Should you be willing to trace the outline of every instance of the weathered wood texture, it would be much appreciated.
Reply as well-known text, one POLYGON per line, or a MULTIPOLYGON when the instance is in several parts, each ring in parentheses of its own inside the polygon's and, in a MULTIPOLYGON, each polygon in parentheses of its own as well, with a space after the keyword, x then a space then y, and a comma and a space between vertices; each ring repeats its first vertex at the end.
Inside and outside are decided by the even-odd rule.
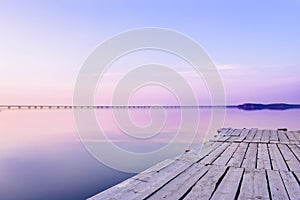
POLYGON ((259 130, 254 128, 250 129, 235 129, 227 128, 221 130, 218 136, 198 149, 193 149, 176 158, 167 160, 158 164, 123 182, 90 198, 90 200, 111 199, 189 199, 265 199, 300 199, 300 131, 294 131, 259 130))

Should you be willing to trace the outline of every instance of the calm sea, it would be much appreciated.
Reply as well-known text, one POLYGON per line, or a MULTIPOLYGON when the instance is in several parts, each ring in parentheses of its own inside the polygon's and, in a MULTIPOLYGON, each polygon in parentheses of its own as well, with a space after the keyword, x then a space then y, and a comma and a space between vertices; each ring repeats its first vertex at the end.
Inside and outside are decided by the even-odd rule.
MULTIPOLYGON (((12 200, 19 199, 65 199, 86 199, 134 175, 133 173, 122 172, 108 167, 97 160, 85 149, 79 138, 71 110, 1 110, 0 115, 0 199, 12 200)), ((273 111, 269 110, 253 111, 246 111, 235 109, 227 109, 224 123, 220 125, 214 125, 209 133, 207 133, 212 117, 212 109, 201 109, 199 115, 199 126, 196 132, 195 145, 199 145, 208 138, 212 137, 218 128, 217 126, 240 128, 257 128, 268 129, 287 128, 291 130, 300 130, 300 110, 273 111)), ((169 109, 165 111, 165 122, 161 130, 155 135, 145 139, 137 139, 124 134, 116 125, 110 109, 95 110, 102 131, 107 135, 108 139, 122 149, 138 153, 151 151, 158 149, 171 142, 180 126, 181 116, 179 109, 169 109)), ((141 127, 145 127, 152 122, 149 109, 134 109, 129 111, 131 120, 141 127)), ((150 162, 146 163, 138 163, 140 169, 144 169, 168 157, 172 158, 179 153, 175 150, 167 155, 159 156, 150 162)), ((107 140, 97 140, 90 139, 96 145, 104 145, 107 140)), ((180 140, 183 144, 189 140, 184 134, 180 140)), ((219 118, 224 110, 219 109, 215 117, 219 118)), ((86 126, 86 132, 95 131, 86 126)), ((185 127, 184 132, 195 131, 185 127)), ((102 152, 109 155, 111 152, 102 152)), ((192 121, 192 119, 183 119, 192 121)))

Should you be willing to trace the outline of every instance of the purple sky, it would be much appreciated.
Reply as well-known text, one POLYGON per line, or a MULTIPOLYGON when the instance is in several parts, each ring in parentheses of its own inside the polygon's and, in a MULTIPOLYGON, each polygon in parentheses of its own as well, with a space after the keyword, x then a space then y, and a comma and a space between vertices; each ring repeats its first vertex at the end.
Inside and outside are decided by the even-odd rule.
MULTIPOLYGON (((0 27, 1 31, 0 44, 0 104, 71 104, 74 85, 78 73, 83 62, 94 48, 111 36, 130 29, 142 27, 159 27, 172 29, 183 33, 192 38, 206 50, 216 65, 223 80, 228 105, 246 102, 277 102, 300 103, 300 55, 299 25, 300 11, 300 1, 228 1, 224 2, 216 1, 154 1, 148 2, 132 1, 128 2, 118 1, 103 2, 85 1, 3 1, 0 8, 0 27)), ((199 104, 208 104, 210 98, 200 77, 195 78, 192 71, 181 70, 181 63, 167 56, 160 55, 162 59, 186 78, 191 84, 199 99, 199 104)), ((147 92, 141 90, 134 98, 132 103, 154 102, 174 102, 173 97, 165 91, 148 88, 147 92)), ((126 64, 118 64, 112 74, 109 74, 103 86, 109 96, 113 85, 131 63, 135 63, 135 59, 128 59, 126 64)), ((105 98, 96 103, 109 103, 109 97, 105 98)), ((150 59, 146 56, 139 59, 150 59)))

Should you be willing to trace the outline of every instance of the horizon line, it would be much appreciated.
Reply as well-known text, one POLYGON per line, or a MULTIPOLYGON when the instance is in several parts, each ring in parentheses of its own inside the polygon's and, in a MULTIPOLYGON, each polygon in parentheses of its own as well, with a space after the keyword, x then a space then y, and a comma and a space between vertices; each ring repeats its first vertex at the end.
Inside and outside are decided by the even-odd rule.
POLYGON ((106 108, 239 108, 246 109, 276 107, 280 108, 289 107, 287 108, 295 107, 299 108, 300 104, 277 103, 266 104, 258 103, 257 103, 242 103, 244 104, 240 104, 234 105, 233 104, 227 105, 83 105, 85 104, 79 105, 74 105, 66 104, 62 105, 52 104, 4 104, 0 105, 0 108, 5 109, 32 109, 30 108, 37 109, 50 109, 54 108, 59 109, 66 109, 87 108, 101 109, 106 108))

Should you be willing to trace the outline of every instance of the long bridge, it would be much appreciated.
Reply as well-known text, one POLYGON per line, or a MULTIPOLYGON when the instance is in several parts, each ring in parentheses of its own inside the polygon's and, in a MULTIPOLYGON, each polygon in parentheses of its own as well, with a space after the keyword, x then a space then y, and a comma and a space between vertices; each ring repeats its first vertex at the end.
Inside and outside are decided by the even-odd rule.
POLYGON ((224 108, 229 106, 202 106, 194 105, 196 106, 191 105, 187 106, 169 105, 0 105, 0 109, 6 110, 15 109, 148 109, 152 108, 157 109, 175 109, 184 108, 184 109, 188 108, 192 109, 197 108, 224 108))

